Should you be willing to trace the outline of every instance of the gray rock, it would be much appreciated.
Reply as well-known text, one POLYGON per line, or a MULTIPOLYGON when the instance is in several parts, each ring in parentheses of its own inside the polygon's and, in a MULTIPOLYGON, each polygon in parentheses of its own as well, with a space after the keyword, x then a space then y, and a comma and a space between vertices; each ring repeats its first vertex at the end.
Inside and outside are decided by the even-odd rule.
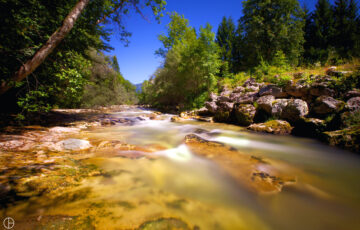
POLYGON ((351 90, 345 93, 346 94, 342 96, 346 99, 349 99, 355 97, 360 97, 360 90, 358 89, 355 89, 351 90))
POLYGON ((218 97, 217 101, 220 102, 231 102, 231 99, 227 96, 222 96, 222 95, 218 97))
POLYGON ((317 114, 321 115, 325 114, 338 112, 342 110, 344 107, 344 102, 337 100, 329 96, 319 96, 315 101, 312 111, 317 114))
POLYGON ((350 98, 347 102, 347 105, 351 112, 352 111, 359 111, 360 109, 360 97, 352 97, 354 98, 350 98))
POLYGON ((267 112, 267 113, 271 114, 273 102, 275 101, 275 97, 272 95, 265 95, 267 96, 263 96, 258 99, 257 99, 256 103, 258 104, 258 108, 259 108, 267 112))
POLYGON ((281 115, 283 110, 287 105, 290 99, 278 99, 274 101, 273 101, 271 110, 271 114, 275 117, 281 117, 281 115))
POLYGON ((308 106, 306 102, 300 99, 295 99, 293 100, 289 100, 287 104, 283 110, 282 109, 281 116, 279 116, 283 119, 294 122, 297 121, 307 115, 309 112, 308 106))
POLYGON ((259 90, 259 95, 262 96, 269 95, 273 95, 273 96, 278 98, 279 97, 286 97, 287 95, 287 93, 285 92, 283 92, 282 88, 279 87, 273 84, 270 84, 263 87, 259 90))
POLYGON ((241 93, 234 93, 234 92, 230 94, 230 100, 233 102, 239 101, 237 100, 243 95, 245 94, 241 93))
POLYGON ((313 83, 310 87, 309 91, 310 95, 315 96, 323 96, 323 95, 332 97, 333 96, 335 95, 335 91, 332 89, 328 88, 329 84, 325 82, 321 82, 323 83, 313 83))
POLYGON ((245 93, 247 94, 242 95, 238 98, 237 98, 236 102, 240 104, 250 104, 254 103, 257 99, 258 97, 258 93, 254 92, 248 92, 250 93, 245 93))
POLYGON ((209 97, 210 97, 211 102, 212 101, 216 101, 218 97, 215 93, 211 92, 209 97))
POLYGON ((255 79, 254 78, 250 78, 244 82, 243 87, 245 87, 252 86, 257 84, 255 79))
POLYGON ((240 93, 245 92, 245 88, 241 86, 237 86, 233 91, 233 93, 240 93))
POLYGON ((281 119, 284 119, 289 121, 294 122, 307 115, 309 111, 308 106, 306 102, 300 99, 278 99, 273 102, 273 103, 271 111, 272 115, 281 119))
POLYGON ((236 104, 234 107, 234 111, 236 119, 237 124, 244 126, 247 126, 254 122, 253 121, 256 112, 256 108, 253 105, 249 104, 236 104))
POLYGON ((294 97, 298 97, 301 98, 306 96, 307 95, 309 86, 304 82, 299 80, 296 84, 292 83, 287 85, 285 88, 285 92, 290 95, 294 97))
POLYGON ((89 141, 85 140, 70 138, 72 139, 67 139, 56 143, 56 150, 58 151, 62 151, 66 150, 71 151, 85 150, 90 148, 92 147, 89 141))
POLYGON ((259 123, 250 125, 248 128, 250 130, 258 132, 272 133, 275 134, 290 134, 292 129, 291 125, 286 121, 280 120, 273 120, 263 123, 259 123))
POLYGON ((205 106, 206 108, 209 112, 214 114, 217 110, 218 106, 217 107, 216 102, 212 101, 212 102, 207 101, 209 102, 205 102, 205 106))

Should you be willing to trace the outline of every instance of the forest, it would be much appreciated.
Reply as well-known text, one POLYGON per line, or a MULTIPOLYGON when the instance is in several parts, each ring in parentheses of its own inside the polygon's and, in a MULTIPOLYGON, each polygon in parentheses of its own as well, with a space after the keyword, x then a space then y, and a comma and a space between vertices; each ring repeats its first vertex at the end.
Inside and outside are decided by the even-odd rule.
MULTIPOLYGON (((211 25, 206 25, 198 30, 190 26, 184 15, 180 15, 175 12, 170 15, 171 21, 167 26, 168 34, 159 36, 159 40, 164 44, 156 53, 164 58, 163 65, 159 67, 150 80, 144 82, 140 102, 147 104, 151 104, 158 107, 167 106, 177 106, 179 110, 186 110, 203 107, 211 92, 218 92, 225 86, 232 88, 243 83, 247 78, 254 77, 259 82, 265 81, 270 83, 283 84, 292 79, 291 73, 324 66, 339 65, 351 63, 358 67, 360 52, 360 21, 358 4, 353 0, 336 0, 333 5, 327 0, 321 0, 317 1, 314 12, 310 12, 306 6, 301 6, 297 0, 270 1, 262 1, 250 0, 243 2, 243 16, 235 21, 230 17, 224 17, 217 30, 216 34, 212 32, 211 25)), ((353 87, 359 84, 359 80, 355 80, 353 87)))
POLYGON ((360 229, 360 26, 359 1, 353 0, 212 0, 0 0, 0 223, 5 229, 154 230, 277 230, 330 229, 349 230, 360 229))

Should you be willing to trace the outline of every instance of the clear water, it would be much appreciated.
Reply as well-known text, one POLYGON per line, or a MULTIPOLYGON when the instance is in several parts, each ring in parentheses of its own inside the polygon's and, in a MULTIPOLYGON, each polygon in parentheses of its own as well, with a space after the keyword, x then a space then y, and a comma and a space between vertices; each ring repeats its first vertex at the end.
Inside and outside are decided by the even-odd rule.
MULTIPOLYGON (((49 229, 85 229, 90 226, 100 229, 136 229, 145 222, 165 218, 175 218, 184 222, 191 229, 213 230, 224 229, 327 229, 360 229, 360 156, 341 150, 329 147, 315 140, 285 136, 266 135, 250 133, 241 127, 223 124, 189 121, 177 123, 170 122, 170 115, 163 115, 165 120, 149 120, 139 121, 131 126, 117 126, 93 128, 82 132, 79 137, 94 142, 115 140, 146 148, 150 146, 162 146, 163 150, 148 154, 157 157, 146 157, 133 159, 117 155, 118 150, 94 151, 82 159, 83 163, 99 167, 107 176, 89 176, 84 179, 65 196, 60 197, 37 196, 25 201, 15 203, 3 211, 5 215, 24 221, 30 217, 62 217, 47 220, 49 229), (297 178, 296 186, 285 187, 280 193, 271 195, 260 195, 252 193, 236 182, 216 163, 193 154, 183 143, 185 135, 192 133, 199 128, 207 130, 218 135, 204 136, 208 139, 228 144, 245 154, 282 162, 290 167, 291 174, 297 178), (64 228, 67 216, 79 221, 64 228)), ((150 112, 138 109, 114 114, 113 117, 126 117, 132 119, 150 112)), ((36 228, 37 224, 27 225, 20 221, 20 227, 36 228)), ((149 225, 149 229, 160 229, 159 227, 149 225)), ((136 154, 133 150, 126 154, 136 154)), ((168 226, 161 229, 173 229, 168 226)))

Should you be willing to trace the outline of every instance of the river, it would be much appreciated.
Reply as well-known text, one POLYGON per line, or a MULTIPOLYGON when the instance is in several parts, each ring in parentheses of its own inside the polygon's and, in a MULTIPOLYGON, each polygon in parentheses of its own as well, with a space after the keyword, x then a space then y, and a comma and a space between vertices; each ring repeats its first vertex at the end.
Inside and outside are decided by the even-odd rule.
MULTIPOLYGON (((192 229, 197 230, 280 229, 327 229, 360 229, 360 157, 355 154, 325 145, 315 140, 290 136, 281 136, 252 133, 241 127, 225 124, 201 122, 192 120, 177 122, 170 122, 171 115, 163 114, 159 116, 160 120, 151 120, 146 116, 153 111, 136 108, 125 111, 111 114, 112 118, 124 118, 135 121, 133 125, 115 125, 107 127, 94 127, 85 129, 68 137, 87 140, 94 145, 103 146, 76 154, 66 154, 62 161, 57 162, 58 167, 69 168, 65 177, 60 177, 63 183, 76 177, 76 186, 55 185, 56 193, 47 192, 29 195, 27 199, 16 199, 2 207, 2 216, 9 216, 15 219, 15 229, 192 229), (232 154, 241 154, 244 158, 260 159, 265 162, 276 162, 271 166, 291 177, 294 182, 274 193, 260 193, 249 188, 231 173, 235 169, 242 170, 242 166, 232 162, 232 158, 221 158, 220 164, 212 154, 207 157, 194 153, 184 141, 185 136, 196 132, 201 138, 230 146, 235 150, 232 154), (105 147, 110 143, 126 143, 130 146, 137 146, 125 151, 113 146, 105 147), (81 167, 87 170, 85 176, 72 168, 81 167), (230 165, 227 169, 224 165, 230 165)), ((41 174, 36 174, 36 178, 46 177, 47 170, 43 170, 41 174)), ((259 167, 267 167, 265 163, 259 167)))

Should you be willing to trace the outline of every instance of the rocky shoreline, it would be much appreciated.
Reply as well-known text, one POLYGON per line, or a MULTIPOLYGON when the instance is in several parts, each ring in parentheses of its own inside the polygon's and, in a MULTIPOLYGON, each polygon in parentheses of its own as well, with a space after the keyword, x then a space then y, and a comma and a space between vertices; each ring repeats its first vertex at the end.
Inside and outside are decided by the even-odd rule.
POLYGON ((232 90, 223 88, 220 94, 211 93, 210 100, 205 103, 205 108, 187 113, 180 114, 180 117, 192 116, 200 120, 207 121, 224 122, 246 127, 252 131, 279 134, 289 134, 306 137, 316 138, 325 142, 333 146, 336 146, 356 152, 360 152, 360 126, 358 122, 354 124, 348 124, 351 119, 358 119, 360 107, 360 91, 357 87, 349 90, 343 90, 339 89, 339 78, 352 73, 337 71, 333 66, 327 70, 325 75, 310 76, 306 80, 301 73, 294 74, 294 79, 281 86, 269 83, 259 82, 252 78, 248 79, 243 85, 239 86, 232 90))

